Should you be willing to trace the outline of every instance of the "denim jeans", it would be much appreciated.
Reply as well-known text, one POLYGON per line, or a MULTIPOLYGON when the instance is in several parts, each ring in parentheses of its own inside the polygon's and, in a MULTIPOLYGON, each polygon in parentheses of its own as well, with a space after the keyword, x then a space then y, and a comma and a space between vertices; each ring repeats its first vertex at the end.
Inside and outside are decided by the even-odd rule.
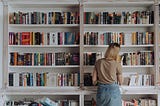
POLYGON ((112 84, 98 84, 97 95, 96 100, 97 98, 96 102, 97 100, 97 105, 95 106, 122 106, 121 96, 119 88, 119 85, 118 85, 114 83, 112 84))

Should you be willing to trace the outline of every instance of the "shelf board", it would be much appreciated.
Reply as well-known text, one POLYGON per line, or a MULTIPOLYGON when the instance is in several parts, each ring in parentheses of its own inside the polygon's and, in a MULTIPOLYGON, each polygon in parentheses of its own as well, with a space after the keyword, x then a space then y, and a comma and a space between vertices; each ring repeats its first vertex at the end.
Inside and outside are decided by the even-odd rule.
MULTIPOLYGON (((146 68, 150 67, 154 67, 154 65, 122 65, 122 68, 145 68, 146 66, 146 68)), ((90 65, 86 66, 82 66, 85 68, 93 68, 95 66, 93 65, 88 66, 90 65)))
MULTIPOLYGON (((77 95, 82 94, 87 95, 92 94, 96 94, 97 88, 97 86, 87 86, 86 88, 85 86, 83 91, 78 88, 80 87, 8 87, 6 90, 2 91, 4 94, 9 95, 77 95)), ((132 94, 136 95, 137 94, 157 94, 158 90, 153 86, 120 86, 120 90, 122 95, 132 94)))
MULTIPOLYGON (((75 47, 79 47, 79 45, 10 45, 7 47, 12 48, 25 48, 23 47, 28 48, 50 48, 54 47, 57 48, 70 47, 70 48, 75 47)), ((121 45, 121 47, 154 47, 154 45, 152 44, 148 44, 150 45, 121 45)), ((91 48, 89 47, 93 48, 102 47, 103 48, 104 47, 105 48, 109 46, 107 45, 84 45, 85 48, 91 48)))
POLYGON ((90 0, 84 2, 84 4, 85 8, 98 7, 125 7, 123 6, 128 7, 148 7, 153 5, 154 3, 154 1, 115 1, 117 0, 113 1, 114 0, 106 1, 101 1, 103 0, 99 1, 100 0, 96 1, 88 1, 90 0))
MULTIPOLYGON (((155 66, 153 65, 122 65, 122 68, 150 68, 151 66, 151 68, 155 66)), ((95 66, 93 65, 94 66, 89 65, 91 66, 87 65, 89 66, 84 66, 84 68, 93 68, 95 66)))
POLYGON ((80 25, 78 24, 9 24, 8 27, 15 28, 42 28, 40 27, 44 28, 47 27, 45 28, 53 27, 57 27, 55 28, 59 27, 57 28, 66 27, 77 27, 80 25))
POLYGON ((154 47, 154 45, 152 44, 147 44, 143 45, 121 45, 121 47, 154 47))
POLYGON ((72 87, 66 86, 68 87, 8 87, 5 91, 4 90, 5 94, 12 95, 18 95, 16 94, 21 95, 76 95, 80 94, 80 92, 79 87, 72 87))
MULTIPOLYGON (((157 94, 157 89, 156 91, 155 86, 120 86, 121 95, 122 94, 157 94)), ((96 93, 97 89, 97 86, 90 86, 88 87, 84 87, 85 91, 85 93, 83 94, 96 93)))
POLYGON ((58 66, 9 66, 9 68, 76 68, 77 67, 78 69, 79 65, 60 65, 58 66))
MULTIPOLYGON (((25 8, 26 7, 39 7, 39 8, 43 6, 50 7, 54 8, 53 7, 53 4, 56 8, 59 7, 64 7, 77 5, 77 7, 79 3, 78 0, 54 0, 56 1, 50 0, 44 0, 46 1, 37 2, 37 0, 29 0, 25 1, 19 0, 8 0, 8 4, 13 7, 25 8), (41 5, 40 7, 38 6, 41 5)), ((100 0, 96 1, 90 0, 86 0, 88 1, 84 1, 84 6, 87 7, 111 7, 116 6, 120 7, 124 6, 129 7, 133 6, 136 7, 144 7, 151 6, 155 3, 152 1, 127 1, 129 2, 124 1, 108 0, 110 1, 100 0)))
POLYGON ((79 47, 79 45, 10 45, 7 47, 14 48, 25 48, 23 47, 28 48, 54 48, 52 47, 57 48, 69 47, 70 48, 75 47, 79 47))
MULTIPOLYGON (((154 45, 152 44, 148 44, 150 45, 121 45, 121 47, 154 47, 154 45)), ((87 48, 88 46, 89 48, 91 47, 95 48, 94 47, 96 48, 97 47, 103 47, 101 48, 105 47, 104 48, 108 47, 108 45, 85 45, 83 46, 87 48)))
POLYGON ((52 1, 54 0, 50 0, 40 1, 40 2, 36 0, 29 0, 25 1, 19 0, 10 0, 9 2, 8 0, 8 5, 13 8, 62 8, 60 7, 65 8, 72 8, 76 6, 77 7, 79 6, 79 2, 75 0, 64 0, 66 1, 62 0, 56 0, 52 1))
POLYGON ((126 66, 124 65, 121 67, 126 68, 144 68, 147 67, 145 68, 154 67, 154 65, 130 65, 126 66))
POLYGON ((123 28, 121 27, 126 28, 128 28, 137 27, 135 28, 140 27, 153 27, 153 24, 84 24, 84 27, 89 27, 87 28, 94 27, 92 28, 97 27, 95 28, 100 27, 104 27, 102 28, 107 27, 111 28, 114 27, 118 27, 123 28))
POLYGON ((121 93, 124 94, 157 94, 157 89, 156 91, 155 86, 130 86, 132 87, 128 86, 122 86, 121 88, 120 86, 121 93))

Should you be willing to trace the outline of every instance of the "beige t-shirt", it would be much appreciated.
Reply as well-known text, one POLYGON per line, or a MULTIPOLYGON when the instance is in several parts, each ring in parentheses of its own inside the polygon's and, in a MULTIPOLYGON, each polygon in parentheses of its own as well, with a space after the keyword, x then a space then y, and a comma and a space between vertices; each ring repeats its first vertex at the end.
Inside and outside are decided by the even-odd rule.
POLYGON ((114 60, 111 60, 104 58, 97 60, 95 64, 95 68, 97 72, 98 80, 99 83, 105 84, 109 84, 117 81, 117 74, 122 74, 122 68, 121 64, 114 60))

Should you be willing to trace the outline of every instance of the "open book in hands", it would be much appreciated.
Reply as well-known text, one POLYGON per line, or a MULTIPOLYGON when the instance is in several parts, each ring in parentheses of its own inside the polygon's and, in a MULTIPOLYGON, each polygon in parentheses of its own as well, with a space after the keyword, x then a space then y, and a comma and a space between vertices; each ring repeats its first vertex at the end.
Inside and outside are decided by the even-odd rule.
POLYGON ((124 64, 122 63, 123 61, 124 56, 122 55, 118 55, 117 58, 117 62, 121 63, 121 65, 124 64))

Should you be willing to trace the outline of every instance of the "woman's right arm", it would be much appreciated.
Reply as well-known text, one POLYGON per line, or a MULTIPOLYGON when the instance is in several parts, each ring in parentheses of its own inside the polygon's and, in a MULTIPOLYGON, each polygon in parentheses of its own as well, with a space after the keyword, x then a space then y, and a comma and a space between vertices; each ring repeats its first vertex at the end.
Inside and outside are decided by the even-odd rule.
POLYGON ((121 85, 122 85, 122 74, 118 74, 117 76, 118 84, 121 85))

